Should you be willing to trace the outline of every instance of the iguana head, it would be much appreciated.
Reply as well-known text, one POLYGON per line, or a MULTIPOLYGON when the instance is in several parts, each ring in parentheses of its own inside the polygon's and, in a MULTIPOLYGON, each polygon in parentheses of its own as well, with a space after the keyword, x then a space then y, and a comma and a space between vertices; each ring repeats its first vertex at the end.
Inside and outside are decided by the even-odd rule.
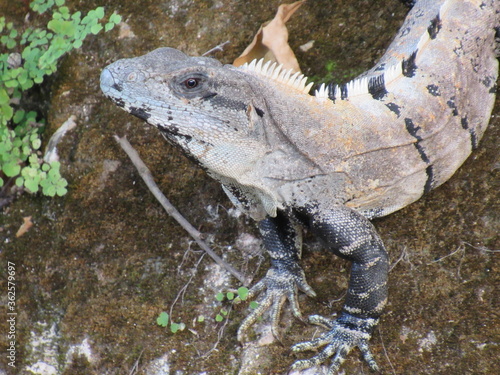
POLYGON ((242 173, 241 168, 247 169, 252 160, 266 152, 265 134, 262 118, 265 104, 249 81, 250 77, 234 67, 226 66, 211 58, 199 57, 189 57, 180 51, 170 48, 161 48, 140 57, 119 60, 105 68, 101 75, 101 90, 121 108, 158 128, 169 141, 179 146, 189 155, 210 171, 225 175, 242 173))
POLYGON ((297 164, 299 159, 291 156, 290 149, 296 152, 277 125, 279 116, 284 116, 286 107, 293 107, 288 100, 292 93, 299 95, 299 103, 311 87, 305 85, 307 79, 298 73, 294 75, 270 63, 255 62, 241 68, 223 64, 211 58, 189 57, 180 51, 170 48, 161 48, 140 57, 119 60, 105 68, 101 75, 101 88, 105 95, 126 111, 157 127, 170 142, 178 146, 189 156, 205 168, 210 175, 220 181, 234 202, 245 202, 252 216, 262 218, 263 211, 274 216, 278 200, 266 185, 269 180, 303 178, 309 171, 304 172, 297 164), (274 101, 272 107, 265 104, 270 100, 274 101))

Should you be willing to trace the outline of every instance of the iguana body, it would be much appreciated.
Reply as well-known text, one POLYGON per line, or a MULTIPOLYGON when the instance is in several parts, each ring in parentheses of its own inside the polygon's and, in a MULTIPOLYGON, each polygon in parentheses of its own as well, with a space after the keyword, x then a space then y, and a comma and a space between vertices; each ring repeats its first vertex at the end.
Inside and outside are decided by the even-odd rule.
POLYGON ((352 262, 351 276, 345 304, 337 319, 329 320, 314 315, 311 321, 327 326, 328 331, 317 339, 293 346, 296 351, 326 346, 322 352, 310 360, 296 361, 294 368, 311 367, 333 356, 330 372, 336 371, 349 351, 357 345, 372 369, 378 368, 368 349, 368 341, 387 300, 388 258, 382 242, 368 219, 388 214, 408 205, 449 178, 477 145, 488 123, 494 100, 498 68, 495 52, 495 29, 500 26, 500 6, 498 1, 421 0, 417 2, 388 50, 375 67, 348 84, 321 86, 312 97, 302 75, 291 76, 273 65, 254 62, 241 68, 225 66, 210 58, 191 58, 174 49, 162 48, 141 57, 117 61, 104 70, 101 77, 101 90, 119 106, 157 127, 170 142, 177 145, 221 183, 233 202, 258 221, 272 264, 267 276, 251 289, 251 295, 266 291, 259 307, 243 322, 238 334, 240 340, 244 332, 266 309, 271 309, 274 333, 283 303, 288 299, 296 316, 300 316, 296 294, 298 289, 314 296, 298 263, 301 247, 299 226, 305 226, 323 240, 327 248, 352 262))

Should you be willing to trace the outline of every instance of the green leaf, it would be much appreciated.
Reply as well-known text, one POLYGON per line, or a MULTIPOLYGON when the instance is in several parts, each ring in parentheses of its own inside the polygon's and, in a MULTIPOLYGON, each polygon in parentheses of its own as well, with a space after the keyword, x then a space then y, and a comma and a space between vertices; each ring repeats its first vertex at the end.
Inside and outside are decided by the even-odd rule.
POLYGON ((69 19, 70 15, 69 17, 69 8, 66 6, 64 6, 59 8, 59 12, 60 12, 64 19, 69 19))
POLYGON ((61 197, 65 195, 67 193, 67 189, 64 187, 58 186, 56 189, 56 194, 61 197))
POLYGON ((23 68, 21 67, 19 68, 18 68, 10 70, 10 77, 12 78, 16 78, 23 70, 23 68))
POLYGON ((105 24, 104 28, 105 32, 107 32, 113 29, 115 25, 114 23, 109 22, 105 24))
POLYGON ((9 49, 14 49, 12 48, 16 47, 17 43, 15 40, 11 39, 6 43, 6 47, 9 49))
POLYGON ((61 176, 60 175, 59 170, 51 168, 48 172, 48 174, 47 175, 49 180, 55 183, 61 176))
POLYGON ((23 110, 17 110, 14 115, 12 121, 16 124, 18 124, 24 119, 25 115, 25 111, 23 110))
POLYGON ((233 300, 235 296, 233 292, 228 292, 226 295, 227 299, 231 301, 232 300, 233 300))
POLYGON ((44 186, 42 191, 44 195, 51 196, 49 197, 54 197, 56 193, 56 186, 52 185, 48 185, 44 186))
MULTIPOLYGON (((18 77, 18 81, 21 86, 25 85, 28 80, 28 71, 27 73, 26 69, 23 69, 21 73, 18 77)), ((23 91, 25 91, 24 89, 23 91)))
POLYGON ((220 302, 224 300, 224 296, 225 297, 223 293, 219 292, 220 293, 217 293, 215 297, 217 301, 218 300, 220 302))
POLYGON ((5 81, 4 83, 5 87, 12 88, 14 88, 18 86, 18 81, 16 79, 12 79, 12 80, 5 81))
POLYGON ((8 163, 4 165, 3 164, 2 170, 7 177, 13 177, 19 175, 21 168, 20 166, 14 163, 8 163))
POLYGON ((35 193, 38 191, 39 187, 39 181, 36 179, 26 179, 25 177, 24 185, 31 193, 35 193))
POLYGON ((94 22, 94 17, 91 16, 91 12, 89 12, 86 16, 85 15, 81 21, 81 24, 85 25, 92 22, 93 20, 94 22))
POLYGON ((31 149, 29 146, 30 145, 23 145, 22 148, 22 153, 21 158, 23 161, 30 155, 32 150, 31 149))
POLYGON ((13 117, 12 116, 14 113, 11 106, 7 104, 2 104, 4 105, 0 105, 0 110, 2 113, 4 118, 8 120, 9 120, 13 117))
POLYGON ((109 21, 109 23, 112 23, 117 24, 121 22, 122 18, 120 15, 115 12, 110 16, 109 21))
POLYGON ((95 9, 95 13, 96 17, 100 19, 104 17, 104 7, 99 7, 95 9))
POLYGON ((199 317, 198 315, 197 321, 201 323, 202 322, 204 322, 205 318, 204 316, 200 315, 199 317))
MULTIPOLYGON (((29 111, 26 116, 26 122, 28 123, 32 123, 36 122, 36 118, 37 114, 35 111, 29 111)), ((43 122, 43 121, 44 120, 40 121, 43 122)))
POLYGON ((251 309, 255 309, 259 306, 258 302, 254 301, 251 301, 249 305, 249 306, 251 309))
MULTIPOLYGON (((29 164, 34 168, 39 168, 38 156, 34 153, 28 157, 29 164)), ((42 167, 42 172, 43 171, 47 171, 43 169, 42 167)), ((45 163, 44 165, 41 167, 45 166, 45 163)))
POLYGON ((38 138, 32 141, 32 146, 33 150, 38 150, 40 148, 41 144, 41 140, 38 138))
POLYGON ((97 34, 103 29, 103 26, 102 25, 98 23, 98 24, 93 25, 91 28, 91 30, 92 34, 96 35, 97 34))
POLYGON ((81 13, 82 12, 78 11, 76 12, 71 15, 71 19, 72 19, 79 22, 81 19, 81 13))
POLYGON ((54 0, 34 0, 29 4, 32 9, 40 14, 44 13, 44 12, 53 7, 54 3, 54 0))
POLYGON ((5 89, 1 87, 0 88, 0 105, 7 104, 9 103, 10 99, 10 98, 5 89))
POLYGON ((21 84, 21 90, 24 91, 28 90, 29 89, 34 86, 34 81, 31 79, 27 79, 26 82, 22 83, 21 84))
POLYGON ((244 287, 239 287, 237 291, 238 295, 241 299, 242 300, 246 300, 248 298, 248 294, 249 292, 248 288, 244 287))
POLYGON ((60 19, 52 19, 52 20, 48 22, 47 26, 50 30, 54 31, 54 33, 71 37, 72 36, 74 35, 75 31, 75 26, 73 22, 60 19))
POLYGON ((176 333, 180 328, 180 325, 176 323, 172 323, 170 327, 170 329, 172 333, 176 333))
POLYGON ((11 156, 10 151, 11 151, 13 146, 9 139, 6 135, 5 139, 0 142, 0 161, 5 161, 12 159, 8 156, 11 156))
POLYGON ((222 322, 224 318, 223 317, 222 315, 218 314, 217 314, 215 318, 216 321, 218 322, 222 322))
POLYGON ((166 327, 168 324, 169 318, 169 314, 165 312, 161 312, 157 318, 157 324, 163 327, 166 327))
POLYGON ((61 163, 58 161, 54 161, 50 164, 51 168, 51 169, 59 171, 60 169, 61 163))

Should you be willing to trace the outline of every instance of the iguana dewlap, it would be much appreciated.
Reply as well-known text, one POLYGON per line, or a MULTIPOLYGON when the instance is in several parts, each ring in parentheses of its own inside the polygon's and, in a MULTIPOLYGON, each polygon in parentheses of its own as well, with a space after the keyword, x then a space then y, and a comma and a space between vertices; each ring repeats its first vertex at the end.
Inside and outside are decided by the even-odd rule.
POLYGON ((242 339, 244 332, 266 309, 271 309, 273 333, 277 332, 278 319, 285 299, 289 300, 294 314, 300 317, 296 289, 315 296, 298 263, 301 251, 300 226, 304 226, 323 240, 329 250, 352 262, 350 281, 344 305, 336 320, 313 316, 310 321, 328 327, 327 331, 315 340, 295 345, 293 351, 326 348, 312 359, 294 362, 293 368, 311 367, 333 357, 330 372, 335 372, 351 349, 357 345, 372 369, 378 369, 368 347, 368 342, 387 301, 388 258, 382 242, 368 219, 389 214, 411 203, 449 178, 476 147, 487 126, 494 101, 498 69, 495 53, 495 30, 500 30, 500 1, 418 0, 394 40, 378 64, 346 85, 321 85, 312 96, 304 76, 287 72, 273 64, 257 62, 238 68, 222 64, 212 58, 190 57, 175 49, 161 48, 140 57, 120 60, 108 66, 101 74, 101 90, 120 107, 156 127, 172 143, 178 146, 219 182, 234 203, 258 221, 272 265, 266 277, 251 289, 251 297, 261 292, 265 294, 259 306, 242 323, 237 336, 242 339))

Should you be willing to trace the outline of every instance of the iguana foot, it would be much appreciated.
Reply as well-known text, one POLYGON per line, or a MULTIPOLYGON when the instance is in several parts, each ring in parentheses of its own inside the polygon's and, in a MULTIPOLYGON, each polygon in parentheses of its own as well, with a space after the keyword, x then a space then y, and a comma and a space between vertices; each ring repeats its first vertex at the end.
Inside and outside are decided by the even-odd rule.
POLYGON ((298 304, 297 291, 299 289, 311 297, 315 297, 316 294, 306 281, 304 272, 298 264, 292 263, 287 264, 275 262, 264 278, 249 290, 248 299, 251 299, 261 292, 265 290, 265 295, 258 301, 259 305, 247 316, 239 327, 237 337, 239 341, 243 341, 244 332, 262 316, 269 308, 271 312, 271 329, 273 336, 279 339, 278 328, 279 320, 282 308, 286 300, 290 302, 292 311, 295 317, 302 320, 302 315, 298 304))
POLYGON ((336 373, 350 351, 357 346, 360 350, 365 360, 373 371, 379 371, 378 366, 369 349, 368 342, 374 329, 378 322, 378 318, 359 318, 342 312, 339 317, 335 319, 328 319, 315 314, 309 318, 310 323, 326 327, 329 330, 317 338, 313 340, 296 344, 290 349, 296 352, 308 350, 315 350, 321 347, 326 346, 321 353, 309 359, 301 360, 297 361, 292 365, 292 369, 302 369, 312 367, 324 363, 328 358, 333 357, 331 363, 328 374, 332 375, 336 373))

